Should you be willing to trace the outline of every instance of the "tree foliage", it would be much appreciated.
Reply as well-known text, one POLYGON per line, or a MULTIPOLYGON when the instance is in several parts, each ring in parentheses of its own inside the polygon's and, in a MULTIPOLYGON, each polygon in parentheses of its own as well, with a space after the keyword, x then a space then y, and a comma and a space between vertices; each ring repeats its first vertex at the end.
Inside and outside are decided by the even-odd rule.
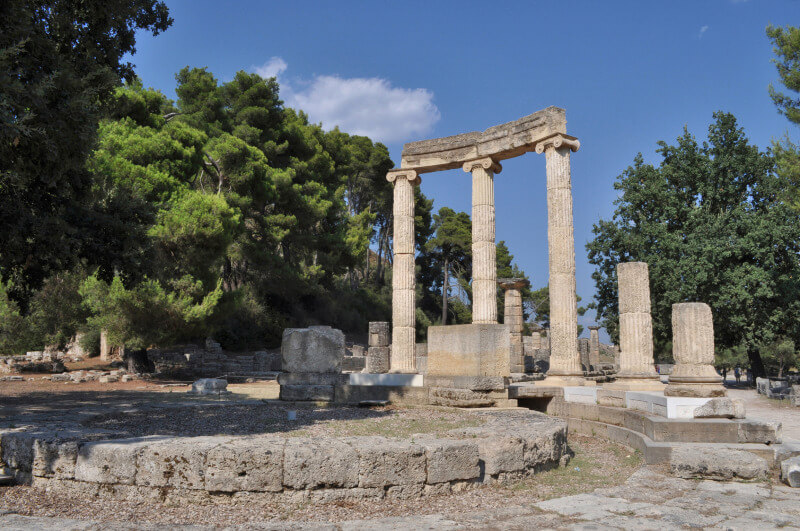
POLYGON ((92 180, 85 164, 94 144, 103 104, 122 80, 133 78, 133 65, 122 60, 125 54, 135 53, 135 31, 144 30, 157 34, 172 24, 165 3, 154 0, 111 0, 103 2, 64 2, 21 0, 5 0, 0 7, 0 226, 0 271, 11 296, 26 310, 29 298, 47 276, 71 268, 80 257, 93 258, 93 239, 102 238, 104 216, 95 214, 90 197, 92 180))
POLYGON ((716 346, 721 349, 745 345, 754 373, 763 374, 758 348, 784 334, 795 337, 800 303, 798 259, 800 231, 797 214, 781 200, 781 182, 775 174, 773 157, 750 144, 732 114, 717 112, 709 129, 708 140, 700 144, 686 129, 675 145, 659 142, 660 166, 646 165, 640 153, 613 186, 620 192, 612 220, 599 220, 593 229, 594 238, 587 246, 590 262, 598 267, 593 274, 597 288, 596 302, 598 315, 613 338, 618 337, 618 320, 616 264, 626 261, 643 261, 649 263, 654 335, 657 344, 666 344, 671 338, 671 305, 679 302, 698 301, 708 303, 713 310, 716 346))

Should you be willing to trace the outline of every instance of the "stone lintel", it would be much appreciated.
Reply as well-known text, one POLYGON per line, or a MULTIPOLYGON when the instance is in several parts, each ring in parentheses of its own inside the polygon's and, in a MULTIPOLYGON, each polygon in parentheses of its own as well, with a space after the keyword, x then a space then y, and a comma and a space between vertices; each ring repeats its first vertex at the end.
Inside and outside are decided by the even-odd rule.
POLYGON ((462 167, 463 163, 490 156, 496 162, 515 157, 534 150, 536 145, 547 138, 557 134, 566 136, 566 122, 564 109, 552 106, 514 121, 492 127, 482 132, 474 132, 405 144, 401 158, 401 168, 412 168, 421 173, 426 173, 462 167))
POLYGON ((497 282, 500 288, 504 290, 515 289, 521 289, 530 285, 530 280, 523 278, 498 278, 497 282))

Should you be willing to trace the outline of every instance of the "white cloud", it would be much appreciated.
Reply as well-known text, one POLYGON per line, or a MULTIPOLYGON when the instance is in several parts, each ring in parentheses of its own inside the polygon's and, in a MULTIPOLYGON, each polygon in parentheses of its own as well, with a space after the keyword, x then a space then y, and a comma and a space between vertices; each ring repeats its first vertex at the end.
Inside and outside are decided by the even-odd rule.
POLYGON ((257 74, 264 78, 277 77, 287 69, 288 65, 281 57, 274 56, 261 66, 252 68, 257 74))
MULTIPOLYGON (((326 130, 338 126, 343 131, 351 134, 369 136, 373 141, 392 142, 412 140, 431 131, 440 118, 439 110, 433 102, 433 93, 427 89, 394 87, 388 80, 379 78, 344 78, 333 75, 318 75, 309 81, 297 81, 302 88, 295 90, 285 79, 281 79, 281 95, 286 105, 306 112, 313 123, 321 123, 326 130)), ((273 57, 263 66, 254 69, 260 75, 279 75, 287 69, 287 63, 279 57, 273 57)))
POLYGON ((703 25, 700 29, 699 31, 698 38, 702 38, 704 34, 709 28, 709 26, 707 25, 703 25))

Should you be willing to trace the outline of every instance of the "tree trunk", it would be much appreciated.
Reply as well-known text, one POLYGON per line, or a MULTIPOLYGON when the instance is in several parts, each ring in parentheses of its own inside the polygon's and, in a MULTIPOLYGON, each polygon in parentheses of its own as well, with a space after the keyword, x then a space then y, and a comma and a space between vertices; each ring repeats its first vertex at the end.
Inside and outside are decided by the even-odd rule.
POLYGON ((447 258, 445 258, 443 270, 442 300, 442 324, 443 326, 447 324, 448 300, 449 274, 448 276, 449 263, 447 258))
POLYGON ((750 364, 750 371, 753 377, 753 383, 755 383, 755 378, 762 377, 766 377, 766 372, 758 348, 750 346, 747 350, 747 353, 750 364))

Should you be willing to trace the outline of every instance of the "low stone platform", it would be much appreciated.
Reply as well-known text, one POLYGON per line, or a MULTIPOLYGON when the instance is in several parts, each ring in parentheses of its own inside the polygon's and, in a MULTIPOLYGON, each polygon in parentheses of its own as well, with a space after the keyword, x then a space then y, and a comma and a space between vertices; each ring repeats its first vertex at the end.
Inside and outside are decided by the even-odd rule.
MULTIPOLYGON (((0 453, 4 465, 19 482, 106 497, 160 498, 168 490, 172 499, 212 500, 216 496, 240 495, 284 498, 288 501, 330 501, 361 498, 406 498, 445 493, 485 483, 523 478, 540 470, 559 466, 567 451, 567 422, 534 412, 489 410, 472 413, 481 421, 476 425, 452 429, 443 433, 426 433, 403 437, 365 436, 309 436, 298 433, 254 433, 247 435, 170 436, 154 435, 122 438, 125 432, 102 427, 122 424, 84 420, 80 424, 0 430, 0 453)), ((223 414, 225 406, 217 406, 223 414)))

